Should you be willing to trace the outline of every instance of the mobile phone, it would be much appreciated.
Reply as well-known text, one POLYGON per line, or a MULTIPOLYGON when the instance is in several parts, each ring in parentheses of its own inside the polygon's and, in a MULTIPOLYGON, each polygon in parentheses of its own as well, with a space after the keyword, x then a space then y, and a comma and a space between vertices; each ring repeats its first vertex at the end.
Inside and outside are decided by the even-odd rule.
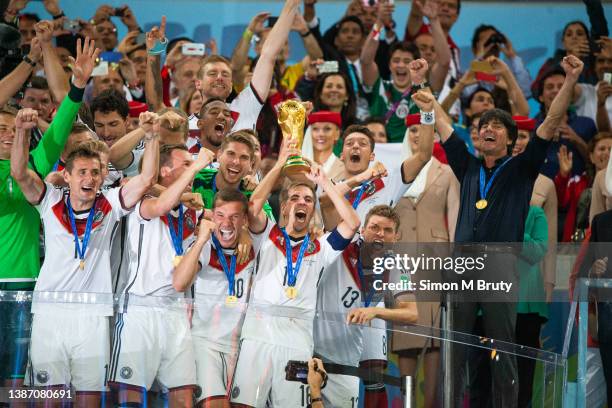
POLYGON ((123 54, 119 52, 114 52, 110 51, 108 52, 102 52, 99 57, 101 61, 105 61, 111 63, 119 63, 123 58, 123 54))
POLYGON ((493 68, 488 61, 472 61, 470 69, 474 72, 475 78, 479 81, 489 82, 493 83, 497 82, 497 76, 493 72, 493 68))
POLYGON ((114 9, 114 15, 118 17, 123 17, 127 8, 128 7, 119 7, 114 9))
POLYGON ((181 48, 181 51, 183 55, 195 56, 204 56, 205 54, 205 44, 201 43, 186 43, 188 44, 183 44, 181 48))
POLYGON ((68 20, 68 19, 64 21, 63 25, 63 29, 74 33, 80 31, 81 29, 81 24, 76 20, 68 20))
POLYGON ((108 61, 101 61, 92 71, 92 72, 91 76, 95 77, 104 76, 108 75, 109 68, 109 64, 108 61))
POLYGON ((317 69, 319 74, 330 73, 337 73, 339 69, 338 61, 324 61, 324 62, 319 65, 318 65, 317 69))
POLYGON ((493 68, 491 64, 487 61, 480 61, 476 60, 471 62, 471 64, 470 69, 474 72, 488 73, 489 74, 493 72, 493 68))
POLYGON ((268 28, 272 28, 276 23, 278 21, 278 17, 273 16, 269 16, 267 20, 267 26, 268 28))
POLYGON ((603 76, 603 81, 609 84, 612 84, 612 73, 608 72, 605 72, 603 76))
POLYGON ((303 361, 289 360, 285 368, 286 380, 289 381, 295 381, 304 383, 302 384, 307 384, 308 370, 308 362, 303 361))

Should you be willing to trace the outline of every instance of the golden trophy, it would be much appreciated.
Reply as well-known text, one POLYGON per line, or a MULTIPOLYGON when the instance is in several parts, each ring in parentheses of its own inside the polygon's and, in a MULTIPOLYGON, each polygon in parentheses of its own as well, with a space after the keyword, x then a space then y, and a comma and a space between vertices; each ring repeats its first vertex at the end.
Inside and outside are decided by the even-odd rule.
MULTIPOLYGON (((299 102, 295 100, 289 100, 282 103, 279 109, 278 118, 278 122, 283 134, 283 138, 294 138, 296 141, 296 148, 301 149, 303 144, 305 119, 306 111, 303 105, 299 102)), ((283 174, 292 179, 303 178, 305 173, 310 173, 310 165, 299 155, 289 157, 283 169, 283 174)))

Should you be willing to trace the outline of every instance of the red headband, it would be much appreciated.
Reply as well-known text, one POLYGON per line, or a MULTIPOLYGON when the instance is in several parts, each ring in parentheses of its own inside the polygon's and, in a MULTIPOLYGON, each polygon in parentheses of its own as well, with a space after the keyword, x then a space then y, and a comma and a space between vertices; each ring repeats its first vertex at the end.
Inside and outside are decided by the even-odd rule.
POLYGON ((335 123, 340 129, 342 126, 342 119, 340 113, 336 112, 326 111, 321 111, 312 113, 308 117, 308 123, 311 124, 322 122, 335 123))
POLYGON ((129 109, 129 116, 138 118, 140 114, 148 111, 148 107, 147 104, 141 102, 131 101, 129 103, 128 101, 129 109))
POLYGON ((420 114, 416 113, 418 114, 408 114, 405 119, 405 122, 407 127, 412 127, 410 126, 420 124, 420 114))
POLYGON ((525 116, 514 116, 512 117, 516 124, 519 131, 520 130, 532 131, 534 130, 536 126, 536 122, 535 120, 525 116))

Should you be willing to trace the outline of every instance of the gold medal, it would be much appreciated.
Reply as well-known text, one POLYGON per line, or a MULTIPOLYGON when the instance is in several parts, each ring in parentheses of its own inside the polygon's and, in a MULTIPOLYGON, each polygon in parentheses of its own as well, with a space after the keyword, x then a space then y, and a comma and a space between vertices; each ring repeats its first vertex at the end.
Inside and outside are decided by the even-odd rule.
POLYGON ((174 267, 177 267, 181 261, 183 257, 184 256, 176 255, 173 259, 173 263, 174 267))
POLYGON ((290 299, 293 299, 297 297, 298 293, 297 287, 291 286, 285 289, 286 296, 290 299))
POLYGON ((232 295, 228 295, 226 298, 226 304, 236 304, 238 302, 238 298, 236 296, 232 295))
POLYGON ((85 263, 84 259, 82 259, 80 260, 80 264, 79 266, 81 270, 84 270, 85 264, 85 263))
POLYGON ((478 210, 482 210, 486 208, 488 205, 488 203, 486 199, 481 199, 475 203, 477 204, 475 205, 478 210))

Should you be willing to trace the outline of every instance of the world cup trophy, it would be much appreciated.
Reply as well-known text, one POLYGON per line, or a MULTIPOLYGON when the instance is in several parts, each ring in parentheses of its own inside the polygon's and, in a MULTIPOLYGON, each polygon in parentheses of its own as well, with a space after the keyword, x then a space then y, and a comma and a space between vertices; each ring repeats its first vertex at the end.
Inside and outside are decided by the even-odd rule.
MULTIPOLYGON (((283 138, 294 138, 296 141, 296 148, 301 149, 304 137, 304 128, 306 111, 303 105, 299 102, 295 100, 290 100, 283 102, 280 106, 278 116, 278 122, 283 134, 283 138)), ((292 179, 303 179, 305 174, 310 172, 310 165, 299 155, 289 157, 283 169, 283 174, 292 179)))

